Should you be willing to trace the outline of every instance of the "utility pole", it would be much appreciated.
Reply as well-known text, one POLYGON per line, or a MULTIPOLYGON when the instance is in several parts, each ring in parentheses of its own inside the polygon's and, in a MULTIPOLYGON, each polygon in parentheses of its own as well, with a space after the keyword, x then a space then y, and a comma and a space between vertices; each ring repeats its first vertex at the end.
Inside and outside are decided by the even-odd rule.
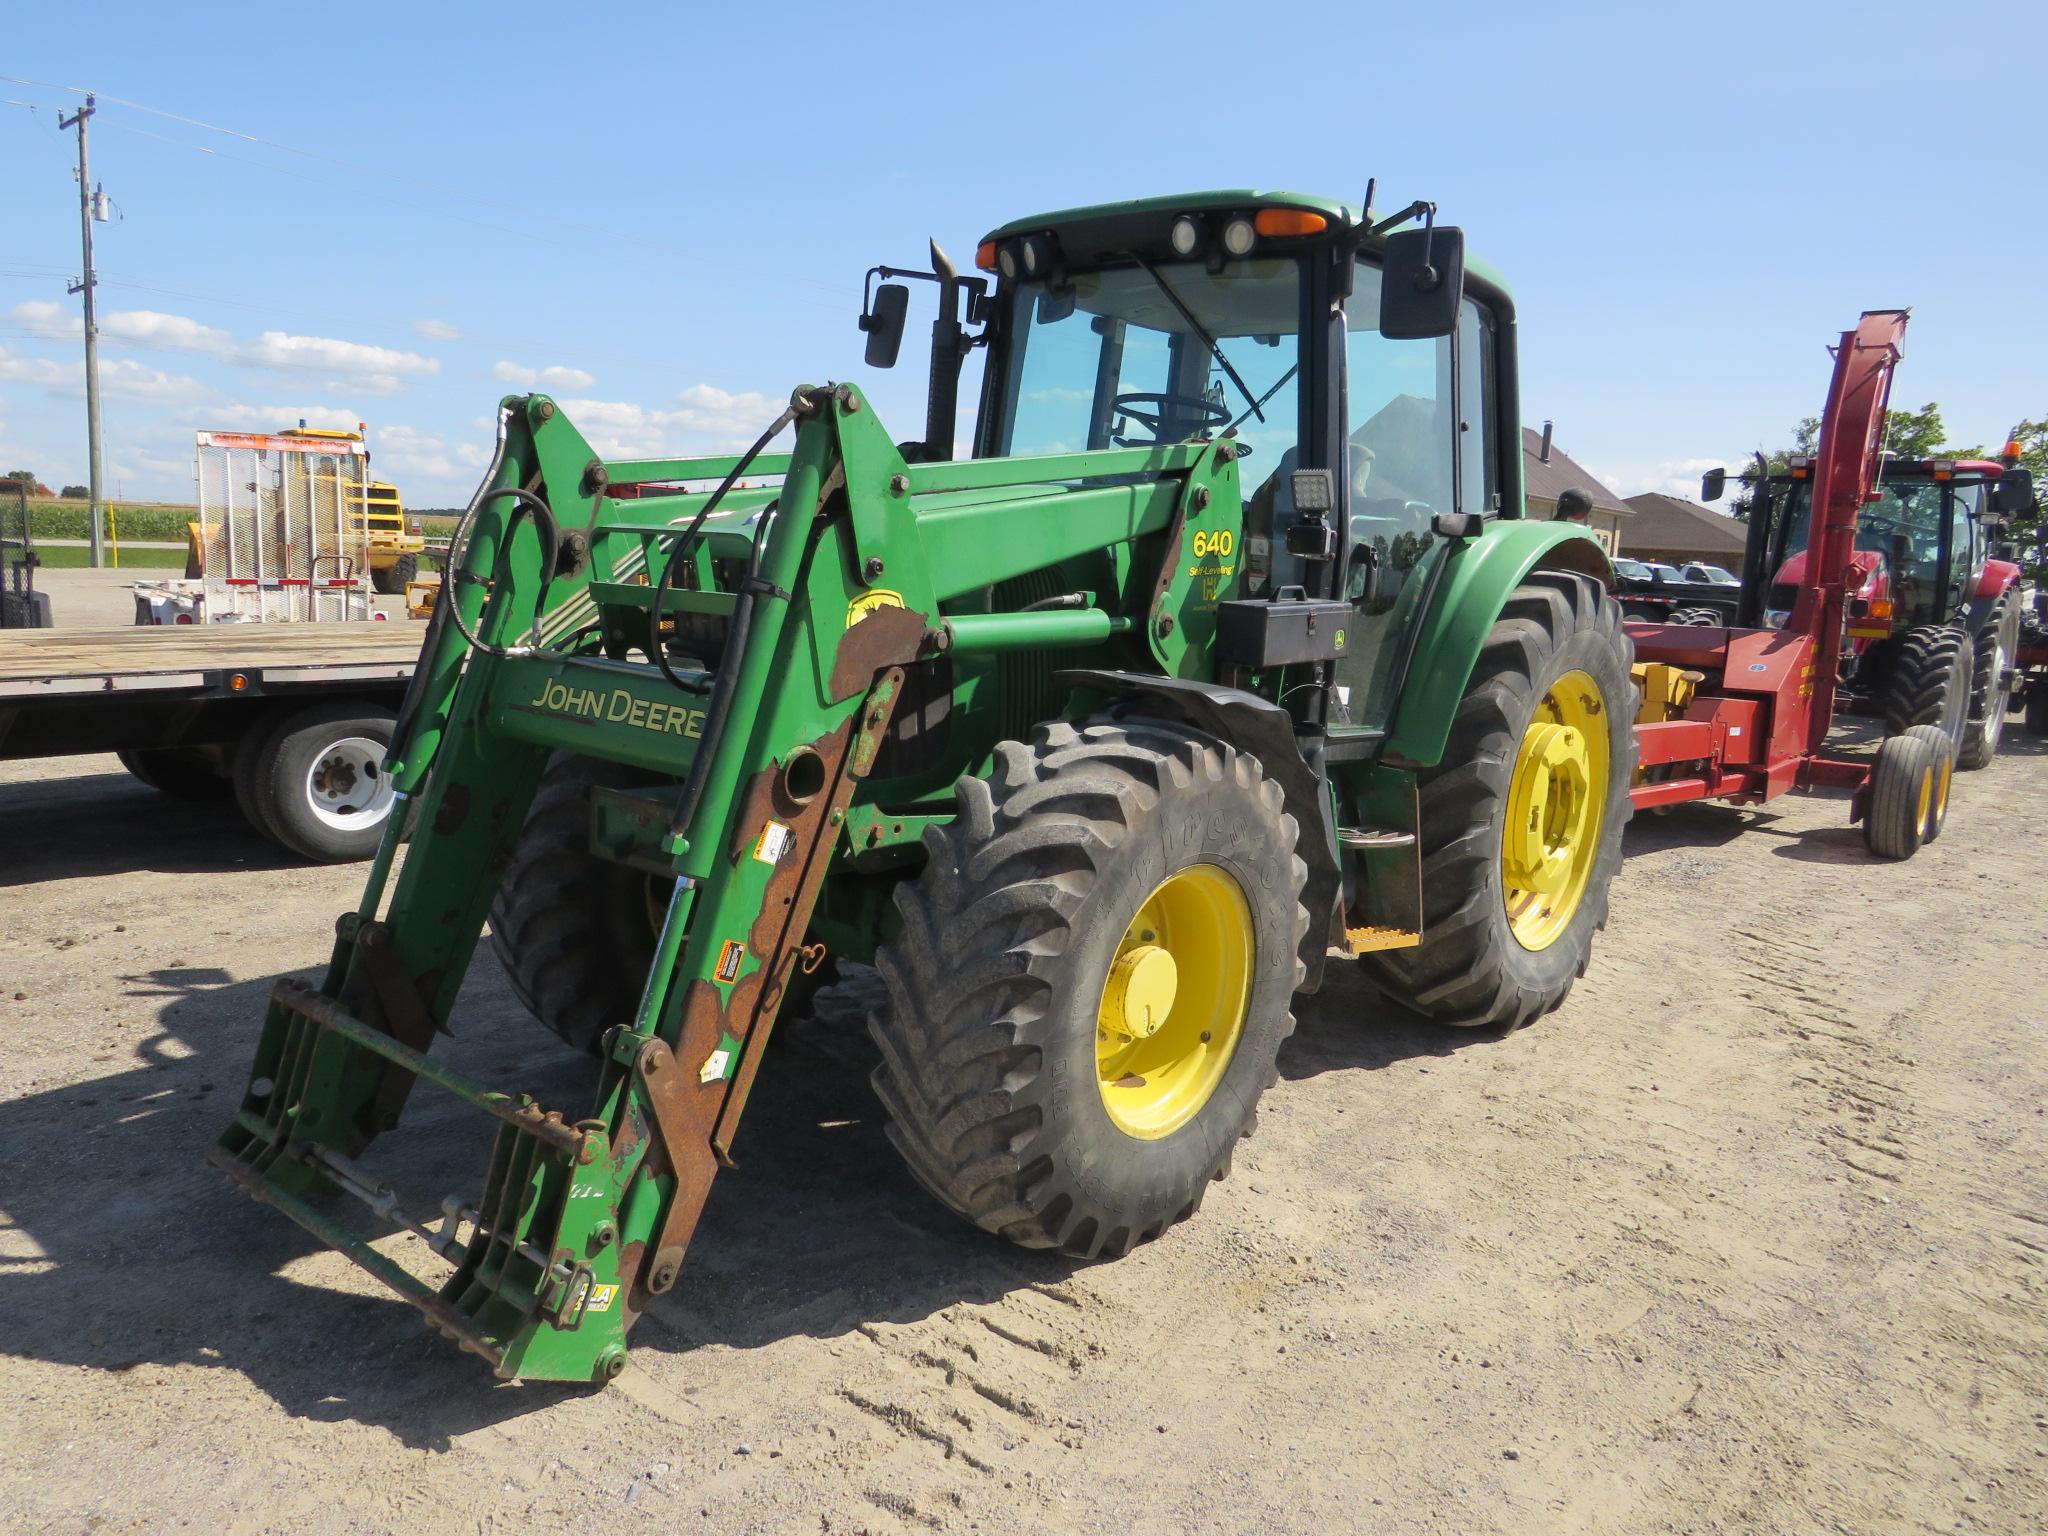
POLYGON ((77 128, 83 271, 82 281, 69 286, 69 293, 83 293, 83 308, 89 455, 90 564, 96 569, 104 565, 104 508, 102 496, 103 460, 99 390, 92 225, 96 217, 103 217, 89 175, 87 122, 95 110, 95 96, 87 94, 84 107, 68 119, 60 117, 60 132, 77 128))

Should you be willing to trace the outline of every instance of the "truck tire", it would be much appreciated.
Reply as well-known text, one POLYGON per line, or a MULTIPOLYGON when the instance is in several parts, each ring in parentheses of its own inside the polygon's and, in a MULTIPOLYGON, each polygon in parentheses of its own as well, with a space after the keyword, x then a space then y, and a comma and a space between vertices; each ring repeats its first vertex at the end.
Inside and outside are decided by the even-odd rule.
POLYGON ((223 799, 233 794, 232 780, 216 755, 198 748, 140 748, 121 750, 116 754, 125 769, 146 786, 176 798, 203 801, 223 799))
POLYGON ((250 761, 248 799, 264 832, 291 851, 318 862, 345 862, 373 855, 395 802, 389 783, 381 773, 383 751, 390 741, 394 716, 388 709, 359 700, 341 700, 309 707, 284 717, 265 736, 250 761))
POLYGON ((416 577, 419 558, 414 554, 401 555, 392 565, 381 569, 372 566, 370 575, 375 592, 386 595, 396 595, 403 594, 408 583, 416 577))
POLYGON ((595 1054, 610 1026, 631 1022, 652 961, 666 894, 647 873, 597 856, 590 848, 590 788, 631 788, 659 782, 657 777, 625 765, 569 754, 555 754, 544 773, 490 909, 490 941, 517 998, 532 1015, 567 1044, 595 1054))
POLYGON ((1493 626, 1457 709, 1442 759, 1419 774, 1424 929, 1419 947, 1361 956, 1366 971, 1393 999, 1441 1024, 1464 1027, 1521 1027, 1559 1004, 1587 966, 1595 931, 1606 926, 1609 884, 1619 864, 1636 756, 1633 650, 1611 601, 1597 582, 1576 573, 1536 571, 1517 588, 1493 626))
POLYGON ((279 712, 260 713, 246 728, 233 750, 231 762, 232 791, 237 807, 253 830, 274 843, 279 840, 269 825, 261 785, 270 745, 283 716, 279 712))
POLYGON ((1726 616, 1718 609, 1702 606, 1676 608, 1666 622, 1672 625, 1698 627, 1723 627, 1728 622, 1726 616))
POLYGON ((1863 823, 1867 848, 1878 858, 1905 860, 1940 833, 1945 817, 1954 762, 1953 743, 1936 725, 1915 726, 1882 741, 1872 770, 1869 806, 1863 823))
POLYGON ((944 1204, 981 1228, 1020 1244, 1089 1257, 1119 1255, 1193 1213, 1253 1125, 1258 1098, 1276 1080, 1278 1049, 1294 1027, 1289 1002, 1305 973, 1297 952, 1308 926, 1296 824, 1258 762, 1220 739, 1183 727, 1122 714, 1037 727, 1030 743, 1000 743, 991 777, 958 781, 955 819, 926 833, 927 867, 896 893, 902 933, 877 956, 889 1003, 869 1024, 883 1057, 872 1082, 889 1119, 888 1134, 914 1175, 944 1204))
POLYGON ((1960 749, 1970 703, 1974 655, 1971 637, 1959 626, 1928 624, 1914 627, 1899 639, 1884 693, 1885 735, 1899 735, 1915 725, 1934 725, 1960 749))
POLYGON ((2017 658, 2021 614, 2017 588, 2008 588, 1992 607, 1973 637, 1973 673, 1969 696, 1969 706, 1956 766, 1966 771, 1986 768, 1998 751, 2006 721, 2010 677, 2017 658))

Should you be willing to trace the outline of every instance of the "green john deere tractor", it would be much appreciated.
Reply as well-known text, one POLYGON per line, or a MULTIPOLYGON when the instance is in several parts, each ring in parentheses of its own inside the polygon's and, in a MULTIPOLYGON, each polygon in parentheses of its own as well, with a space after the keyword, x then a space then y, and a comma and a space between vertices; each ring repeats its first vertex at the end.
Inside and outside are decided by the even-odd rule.
POLYGON ((979 247, 980 275, 874 269, 861 315, 871 364, 894 363, 914 279, 937 292, 924 436, 899 443, 853 386, 805 387, 745 455, 607 463, 547 397, 511 397, 384 766, 417 813, 394 817, 321 986, 276 985, 248 1090, 212 1158, 236 1180, 380 1276, 503 1376, 604 1381, 624 1367, 627 1330, 671 1286, 780 1012, 798 1006, 824 960, 873 961, 887 986, 874 1084, 905 1162, 938 1199, 993 1234, 1086 1257, 1117 1255, 1193 1213, 1272 1086, 1294 996, 1354 962, 1391 998, 1447 1024, 1513 1028, 1557 1005, 1586 966, 1628 817, 1636 688, 1603 553, 1580 526, 1525 519, 1512 302, 1424 203, 1387 218, 1321 198, 1233 190, 1080 209, 1006 224, 979 247), (470 1080, 430 1055, 486 920, 516 990, 550 1028, 603 1060, 598 1100, 579 1119, 470 1080), (422 1079, 495 1117, 496 1139, 480 1191, 449 1197, 429 1224, 361 1160, 422 1079), (430 1284, 334 1217, 332 1195, 352 1192, 453 1266, 430 1284), (953 445, 960 366, 977 345, 987 357, 972 456, 953 445))

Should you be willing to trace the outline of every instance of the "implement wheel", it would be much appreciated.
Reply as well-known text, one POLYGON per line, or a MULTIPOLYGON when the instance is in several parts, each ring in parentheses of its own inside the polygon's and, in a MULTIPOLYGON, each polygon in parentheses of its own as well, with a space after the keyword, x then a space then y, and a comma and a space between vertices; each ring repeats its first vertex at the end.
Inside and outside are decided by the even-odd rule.
POLYGON ((1913 627, 1899 641, 1883 700, 1886 736, 1900 735, 1915 725, 1929 725, 1938 728, 1959 752, 1962 745, 1970 707, 1974 661, 1973 638, 1958 625, 1927 625, 1913 627))
POLYGON ((416 577, 418 566, 418 555, 408 554, 399 557, 391 566, 380 568, 372 566, 370 573, 372 586, 377 593, 387 595, 399 595, 405 592, 407 584, 416 577))
POLYGON ((1425 926, 1420 947, 1365 955, 1360 962, 1384 990, 1410 1008, 1446 1025, 1518 1028, 1559 1004, 1588 963, 1594 932, 1606 924, 1608 886, 1618 866, 1635 762, 1633 655, 1615 604, 1596 581, 1576 573, 1536 571, 1516 590, 1490 633, 1460 702, 1441 761, 1419 775, 1425 926))
POLYGON ((869 1026, 883 1053, 873 1083, 890 1119, 889 1135, 917 1178, 945 1204, 980 1227, 1028 1247, 1055 1247, 1079 1256, 1118 1255, 1195 1212, 1209 1182, 1224 1176, 1294 1025, 1289 1002, 1304 973, 1297 952, 1307 926, 1296 825, 1256 759, 1194 729, 1127 716, 1039 727, 1030 743, 1003 742, 992 777, 956 785, 957 817, 926 834, 927 868, 896 896, 903 931, 877 958, 890 1004, 869 1026))
POLYGON ((1993 606, 1973 638, 1973 676, 1969 694, 1969 706, 1956 766, 1967 771, 1986 767, 1998 751, 2006 721, 2010 679, 2017 657, 2021 616, 2018 588, 2008 588, 1993 606))
POLYGON ((1955 761, 1952 742, 1937 726, 1915 726, 1882 742, 1873 768, 1869 806, 1863 823, 1867 848, 1878 857, 1899 860, 1910 858, 1923 844, 1933 841, 1944 827, 1955 761))

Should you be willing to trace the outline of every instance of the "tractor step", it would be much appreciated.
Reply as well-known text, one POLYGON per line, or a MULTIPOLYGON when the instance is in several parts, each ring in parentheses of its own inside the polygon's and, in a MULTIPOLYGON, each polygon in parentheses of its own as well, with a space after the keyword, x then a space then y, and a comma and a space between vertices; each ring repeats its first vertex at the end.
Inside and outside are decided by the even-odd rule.
POLYGON ((615 1375, 625 1362, 619 1206, 645 1143, 615 1149, 603 1120, 571 1124, 527 1098, 493 1090, 425 1056, 302 983, 288 978, 274 985, 257 1067, 237 1116, 208 1157, 245 1193, 278 1209, 419 1308, 439 1331, 490 1362, 499 1376, 601 1381, 615 1375), (409 1215, 393 1189, 353 1161, 351 1152, 390 1120, 413 1080, 430 1082, 491 1115, 499 1123, 481 1199, 443 1199, 438 1227, 409 1215), (410 1233, 455 1267, 439 1286, 431 1285, 313 1203, 335 1191, 359 1200, 396 1232, 410 1233))

